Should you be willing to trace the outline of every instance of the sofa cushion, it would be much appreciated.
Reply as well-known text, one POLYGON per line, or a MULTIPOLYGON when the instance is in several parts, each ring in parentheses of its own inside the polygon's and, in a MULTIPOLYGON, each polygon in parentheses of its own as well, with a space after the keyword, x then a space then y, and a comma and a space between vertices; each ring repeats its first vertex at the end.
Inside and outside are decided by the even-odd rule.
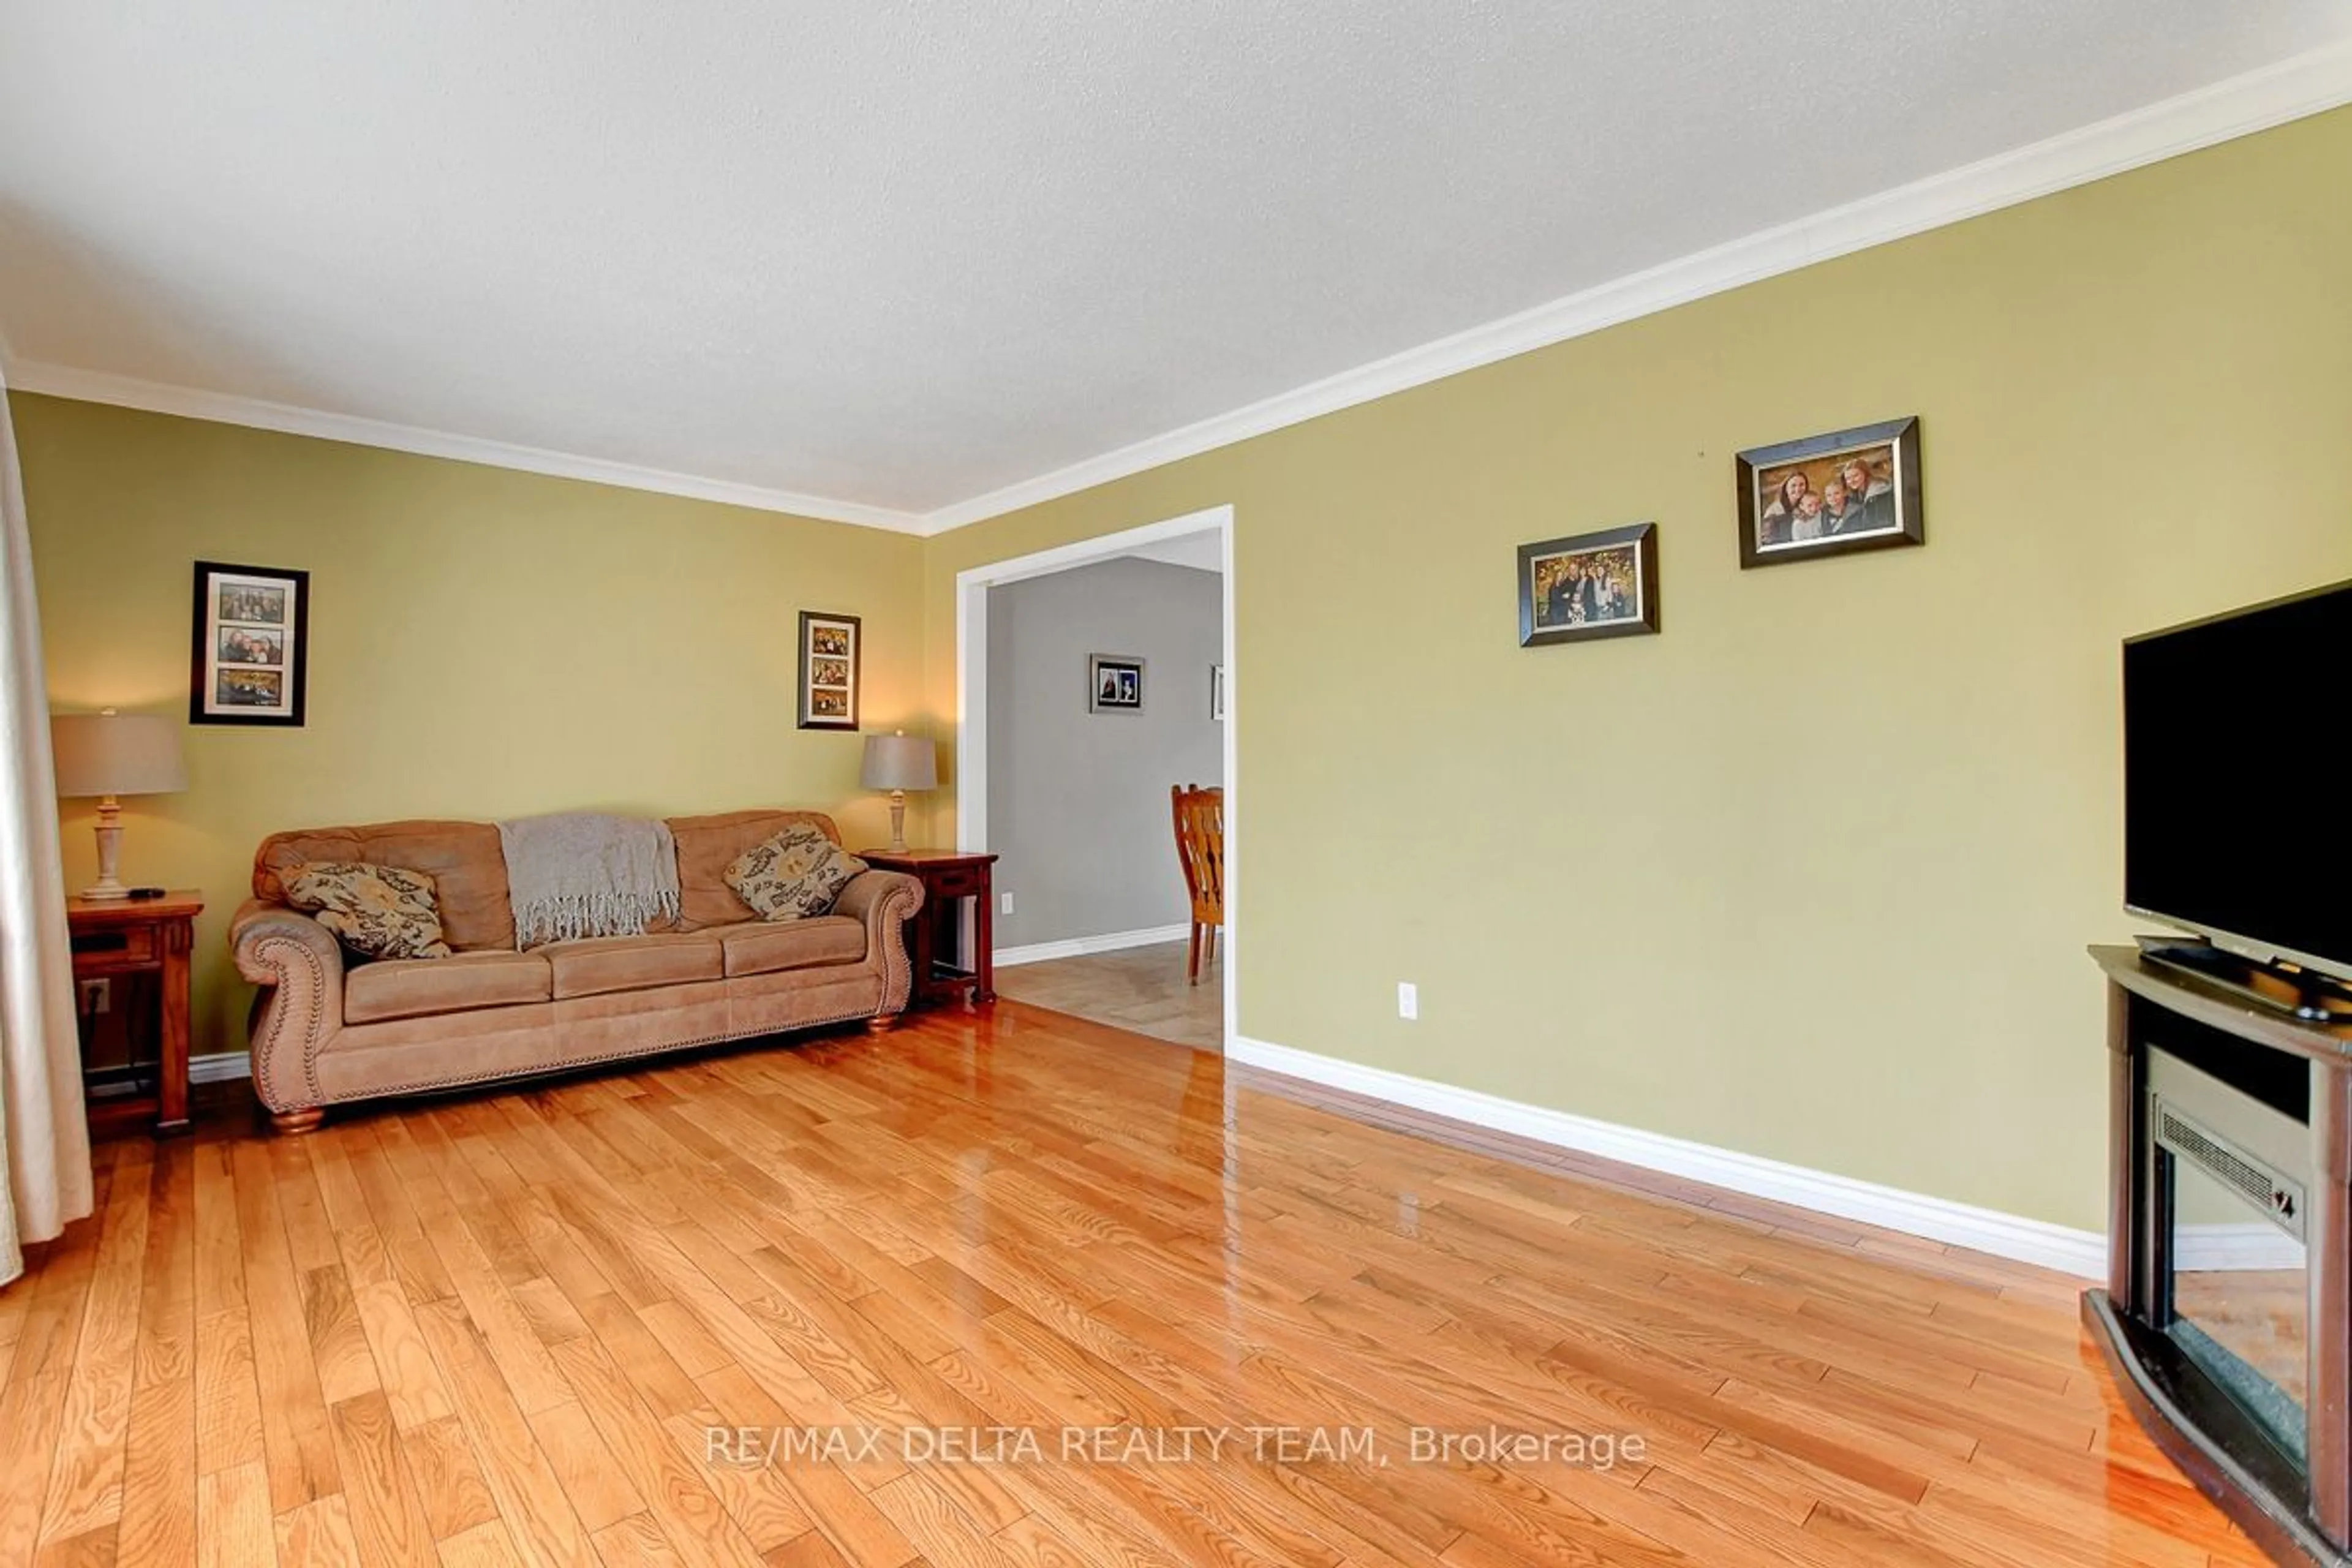
POLYGON ((868 868, 865 862, 845 853, 836 843, 812 825, 795 825, 747 852, 728 868, 725 880, 757 915, 766 921, 793 921, 827 914, 849 881, 868 868))
POLYGON ((549 1001, 552 998, 550 963, 538 953, 478 952, 436 959, 386 960, 355 965, 344 976, 344 1022, 352 1025, 398 1018, 549 1001))
POLYGON ((345 861, 310 862, 283 874, 289 904, 309 914, 354 952, 370 958, 431 959, 450 957, 451 950, 444 939, 432 877, 399 868, 345 861))
POLYGON ((724 949, 725 973, 732 978, 802 968, 861 963, 866 957, 866 931, 864 922, 843 916, 820 916, 803 920, 776 922, 755 921, 713 931, 706 934, 719 939, 724 949))
POLYGON ((821 814, 763 809, 667 819, 677 850, 681 901, 678 929, 689 931, 751 921, 758 917, 725 881, 726 869, 747 851, 797 823, 813 826, 837 843, 840 836, 830 818, 821 814))
POLYGON ((722 978, 723 956, 719 942, 709 933, 669 933, 576 940, 552 943, 532 950, 546 958, 551 970, 553 997, 562 999, 722 978))
POLYGON ((455 950, 512 950, 516 946, 501 841, 494 824, 452 821, 404 821, 363 826, 310 829, 272 835, 257 848, 252 882, 253 896, 267 902, 288 902, 280 877, 299 866, 317 861, 353 861, 416 870, 433 878, 445 939, 455 950))

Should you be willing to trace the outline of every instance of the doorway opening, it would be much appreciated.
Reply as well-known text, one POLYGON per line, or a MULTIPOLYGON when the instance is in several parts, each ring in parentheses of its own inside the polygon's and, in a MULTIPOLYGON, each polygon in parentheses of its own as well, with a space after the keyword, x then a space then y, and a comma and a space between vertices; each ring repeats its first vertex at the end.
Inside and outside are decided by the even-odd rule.
POLYGON ((957 837, 960 849, 995 853, 995 985, 1000 995, 1202 1048, 1220 1050, 1234 1029, 1237 962, 1234 862, 1238 680, 1234 654, 1233 508, 1223 506, 961 572, 957 578, 957 837), (1188 973, 1188 931, 1194 910, 1179 849, 1171 791, 1190 785, 1221 790, 1223 883, 1195 981, 1188 973))

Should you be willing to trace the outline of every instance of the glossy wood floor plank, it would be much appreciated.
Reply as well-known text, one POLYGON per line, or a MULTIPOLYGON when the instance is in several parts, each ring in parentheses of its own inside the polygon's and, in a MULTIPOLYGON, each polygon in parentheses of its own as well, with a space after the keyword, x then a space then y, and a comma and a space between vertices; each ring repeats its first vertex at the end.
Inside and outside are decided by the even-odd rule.
POLYGON ((108 1205, 100 1214, 102 1227, 43 1513, 41 1534, 45 1545, 110 1531, 119 1523, 124 1449, 130 1414, 140 1302, 151 1210, 152 1149, 131 1147, 121 1151, 113 1171, 108 1205))
POLYGON ((1010 1001, 985 1014, 932 1014, 884 1038, 836 1037, 346 1117, 307 1140, 257 1137, 247 1114, 216 1115, 193 1143, 103 1145, 99 1214, 34 1254, 31 1274, 0 1294, 0 1563, 712 1564, 755 1568, 1580 1563, 1646 1568, 2235 1568, 2260 1559, 2132 1426, 2074 1319, 2074 1280, 1385 1108, 1010 1001), (1411 1429, 1643 1440, 1610 1466, 1486 1450, 1415 1457, 1411 1429), (876 1447, 751 1462, 713 1436, 741 1427, 874 1433, 876 1447), (1034 1458, 908 1449, 903 1433, 1030 1434, 1034 1458), (1073 1423, 1115 1447, 1090 1463, 1059 1449, 1073 1423), (1227 1433, 1215 1458, 1168 1450, 1175 1432, 1227 1433), (1305 1447, 1316 1432, 1368 1434, 1362 1449, 1305 1447))
POLYGON ((196 1414, 195 1374, 194 1160, 190 1146, 176 1142, 156 1147, 129 1429, 127 1433, 118 1546, 121 1562, 193 1562, 195 1549, 196 1414))
MULTIPOLYGON (((0 1563, 29 1563, 37 1551, 51 1466, 65 1439, 60 1425, 79 1352, 82 1325, 101 1224, 84 1222, 68 1227, 58 1239, 26 1249, 26 1273, 5 1289, 26 1296, 25 1317, 5 1390, 0 1388, 0 1563)), ((104 1215, 112 1172, 102 1162, 95 1173, 97 1215, 104 1215)))

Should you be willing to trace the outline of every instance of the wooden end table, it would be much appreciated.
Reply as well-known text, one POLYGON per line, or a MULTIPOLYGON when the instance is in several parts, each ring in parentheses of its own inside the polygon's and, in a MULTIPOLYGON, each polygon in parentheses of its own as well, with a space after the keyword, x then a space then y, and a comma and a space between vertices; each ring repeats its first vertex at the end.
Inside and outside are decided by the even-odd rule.
POLYGON ((914 976, 908 1009, 938 1005, 967 996, 974 1006, 993 1002, 992 869, 996 855, 932 848, 903 850, 861 849, 855 853, 870 866, 914 876, 924 884, 925 906, 908 923, 907 938, 914 976), (957 941, 961 900, 973 900, 974 967, 967 972, 958 964, 957 941))
POLYGON ((194 920, 205 908, 200 891, 182 889, 148 900, 90 900, 77 897, 68 900, 68 921, 75 982, 150 973, 158 976, 157 1079, 154 1094, 89 1101, 89 1117, 92 1133, 104 1134, 148 1122, 157 1137, 183 1132, 189 1128, 190 969, 194 920))

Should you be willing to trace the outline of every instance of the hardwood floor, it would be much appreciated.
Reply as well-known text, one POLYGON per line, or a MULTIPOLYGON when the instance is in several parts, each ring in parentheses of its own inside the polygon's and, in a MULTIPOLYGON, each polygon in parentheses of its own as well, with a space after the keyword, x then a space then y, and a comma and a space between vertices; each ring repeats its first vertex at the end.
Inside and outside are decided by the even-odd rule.
POLYGON ((896 1034, 707 1057, 630 1074, 358 1116, 290 1141, 217 1126, 194 1142, 105 1145, 100 1215, 40 1250, 33 1274, 0 1294, 0 1564, 58 1563, 958 1565, 1517 1563, 2210 1568, 2260 1561, 2131 1426, 2075 1323, 2073 1280, 1803 1215, 1552 1152, 1451 1146, 1336 1115, 1277 1079, 1009 1003, 978 1015, 934 1014, 896 1034), (755 1462, 794 1427, 843 1428, 835 1449, 755 1462), (1416 1458, 1413 1426, 1457 1437, 1446 1459, 1416 1458), (1097 1448, 1065 1457, 1063 1424, 1101 1428, 1097 1448), (1493 1428, 1552 1448, 1493 1454, 1493 1428))
POLYGON ((999 969, 995 977, 999 994, 1105 1025, 1214 1052, 1223 1047, 1222 950, 1215 960, 1204 960, 1199 984, 1187 984, 1185 942, 1179 942, 999 969))

